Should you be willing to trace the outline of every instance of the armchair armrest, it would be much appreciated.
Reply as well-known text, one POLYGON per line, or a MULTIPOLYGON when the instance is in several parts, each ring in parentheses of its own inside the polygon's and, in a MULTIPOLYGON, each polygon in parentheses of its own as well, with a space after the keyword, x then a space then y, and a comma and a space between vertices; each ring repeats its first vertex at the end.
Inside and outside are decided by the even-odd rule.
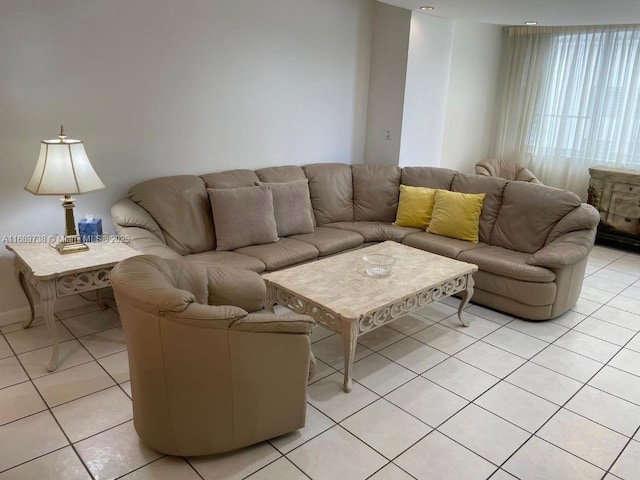
POLYGON ((241 308, 249 312, 261 310, 264 306, 266 294, 266 286, 260 275, 252 271, 244 270, 223 268, 212 266, 207 266, 208 284, 208 292, 209 290, 208 303, 211 305, 233 305, 241 308))
POLYGON ((160 312, 160 315, 174 322, 185 325, 201 328, 228 329, 233 323, 243 318, 247 313, 243 309, 236 307, 227 305, 223 306, 207 305, 196 303, 191 303, 186 309, 180 312, 170 311, 160 312))
POLYGON ((565 266, 576 264, 586 258, 594 244, 595 236, 595 229, 573 231, 562 235, 536 252, 527 260, 527 264, 552 268, 561 268, 565 266))
POLYGON ((278 315, 270 313, 251 313, 242 318, 234 321, 228 329, 241 331, 254 332, 287 333, 306 334, 310 334, 315 321, 309 316, 296 314, 290 315, 278 315))

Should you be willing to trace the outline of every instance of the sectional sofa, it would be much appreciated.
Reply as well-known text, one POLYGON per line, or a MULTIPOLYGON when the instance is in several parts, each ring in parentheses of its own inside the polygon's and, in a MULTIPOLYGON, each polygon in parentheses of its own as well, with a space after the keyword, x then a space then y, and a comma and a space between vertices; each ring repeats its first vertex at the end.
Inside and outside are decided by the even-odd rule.
MULTIPOLYGON (((258 272, 272 271, 378 242, 390 240, 477 265, 473 302, 526 319, 541 320, 555 318, 570 309, 576 302, 581 290, 588 254, 593 245, 599 216, 597 211, 573 193, 541 185, 461 173, 447 169, 431 167, 404 167, 365 164, 353 165, 325 163, 302 166, 284 166, 251 170, 234 170, 201 175, 186 175, 155 178, 131 187, 128 197, 113 204, 111 211, 117 233, 130 237, 130 246, 144 253, 258 272), (209 189, 238 189, 266 183, 285 183, 299 181, 308 182, 312 223, 309 233, 281 235, 272 242, 245 246, 223 252, 218 248, 214 217, 209 189), (479 222, 479 242, 475 243, 428 233, 420 229, 395 226, 400 184, 469 193, 486 193, 479 222)), ((240 222, 238 228, 251 229, 252 225, 240 222)))

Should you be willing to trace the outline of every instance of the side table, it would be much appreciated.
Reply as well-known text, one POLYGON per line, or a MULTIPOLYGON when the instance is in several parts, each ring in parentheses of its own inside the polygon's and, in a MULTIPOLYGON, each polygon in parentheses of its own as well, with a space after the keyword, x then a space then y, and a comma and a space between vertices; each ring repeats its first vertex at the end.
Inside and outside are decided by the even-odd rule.
POLYGON ((56 298, 96 290, 110 286, 109 274, 114 265, 120 261, 141 254, 124 243, 108 242, 88 243, 89 250, 66 255, 62 255, 46 243, 7 243, 6 248, 15 254, 14 267, 20 284, 28 300, 31 312, 30 317, 22 323, 23 328, 28 328, 33 322, 35 315, 34 301, 29 286, 33 287, 39 294, 45 323, 48 328, 52 341, 52 354, 46 370, 53 371, 58 367, 59 341, 55 323, 54 310, 56 298))

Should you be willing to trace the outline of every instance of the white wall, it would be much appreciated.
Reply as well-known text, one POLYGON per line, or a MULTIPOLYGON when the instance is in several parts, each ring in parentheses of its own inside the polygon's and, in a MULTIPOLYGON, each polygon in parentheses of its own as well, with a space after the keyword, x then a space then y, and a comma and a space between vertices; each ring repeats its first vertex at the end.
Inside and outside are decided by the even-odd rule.
POLYGON ((403 131, 401 141, 399 165, 404 166, 439 166, 441 162, 441 150, 445 124, 445 115, 449 84, 453 34, 453 21, 413 12, 411 20, 411 28, 402 127, 403 131))
POLYGON ((442 145, 441 166, 465 172, 474 172, 475 163, 489 155, 491 144, 494 138, 499 105, 500 64, 503 35, 502 26, 455 20, 451 54, 451 64, 442 145))
MULTIPOLYGON (((363 161, 373 9, 372 0, 196 0, 3 0, 0 9, 0 168, 0 235, 60 233, 63 229, 63 212, 56 198, 33 196, 22 189, 34 169, 41 139, 56 137, 60 123, 64 123, 69 137, 83 139, 91 161, 108 188, 77 198, 76 219, 86 212, 95 213, 110 230, 109 206, 140 180, 163 175, 210 172, 227 169, 332 161, 350 163, 363 161)), ((13 278, 10 254, 0 253, 0 313, 25 314, 26 301, 13 278)))
POLYGON ((365 150, 365 162, 397 165, 399 158, 405 89, 405 80, 407 76, 407 62, 409 47, 409 37, 411 25, 411 11, 382 3, 377 1, 375 7, 372 47, 365 150))

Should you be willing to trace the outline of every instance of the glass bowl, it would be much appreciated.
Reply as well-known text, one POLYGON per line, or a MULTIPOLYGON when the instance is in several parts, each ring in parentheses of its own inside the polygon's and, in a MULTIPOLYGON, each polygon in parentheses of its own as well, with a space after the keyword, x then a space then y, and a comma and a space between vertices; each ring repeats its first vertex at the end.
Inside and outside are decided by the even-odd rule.
POLYGON ((395 263, 396 259, 390 256, 381 254, 367 254, 362 257, 364 262, 367 275, 374 277, 385 277, 390 275, 392 266, 395 263))

